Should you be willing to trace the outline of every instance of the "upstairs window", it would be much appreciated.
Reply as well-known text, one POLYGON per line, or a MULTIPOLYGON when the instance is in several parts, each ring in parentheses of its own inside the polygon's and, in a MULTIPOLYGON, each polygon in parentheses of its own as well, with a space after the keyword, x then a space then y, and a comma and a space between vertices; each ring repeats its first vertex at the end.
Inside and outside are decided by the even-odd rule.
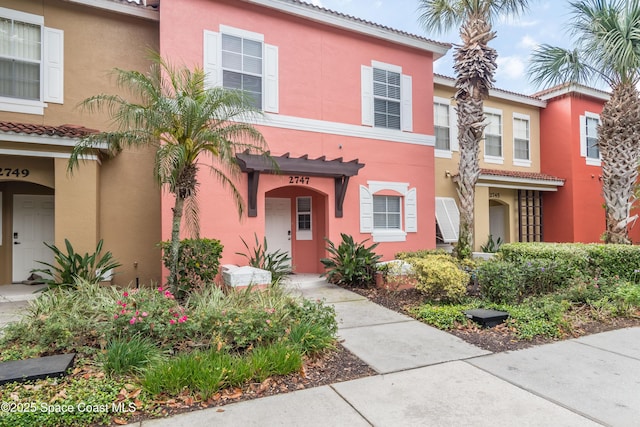
POLYGON ((450 126, 450 117, 449 113, 450 109, 450 105, 435 102, 434 107, 434 114, 435 144, 435 148, 439 150, 449 151, 451 149, 450 126))
POLYGON ((44 114, 45 102, 63 103, 63 88, 64 84, 63 71, 63 31, 44 27, 44 17, 0 7, 0 111, 6 111, 29 114, 44 114))
POLYGON ((253 106, 259 109, 262 109, 262 70, 263 64, 262 53, 263 49, 262 42, 247 39, 231 35, 222 34, 222 58, 223 80, 223 87, 230 89, 235 89, 244 91, 250 96, 253 101, 253 106))
POLYGON ((502 117, 501 112, 495 111, 485 111, 485 120, 486 126, 484 132, 485 140, 484 149, 485 162, 492 163, 503 163, 502 131, 502 117))
POLYGON ((585 128, 586 140, 586 157, 593 159, 599 159, 600 157, 598 143, 598 135, 597 128, 600 121, 596 118, 590 117, 586 117, 586 124, 585 128))
POLYGON ((254 107, 270 113, 279 113, 278 52, 278 47, 265 43, 264 35, 257 33, 220 24, 219 32, 204 30, 203 53, 203 65, 206 76, 205 87, 220 87, 244 91, 247 96, 251 98, 254 107))
POLYGON ((599 115, 585 111, 585 114, 580 116, 580 152, 581 156, 586 158, 586 165, 600 166, 601 164, 598 142, 598 135, 599 115))
POLYGON ((16 20, 0 17, 0 96, 32 100, 40 100, 40 76, 42 45, 41 26, 16 20))
POLYGON ((531 166, 530 147, 530 125, 529 116, 514 113, 513 124, 514 152, 514 165, 519 166, 531 166))
POLYGON ((401 125, 400 116, 401 112, 400 103, 400 73, 374 68, 373 73, 374 109, 374 122, 376 127, 382 127, 394 129, 400 129, 401 125))
POLYGON ((376 61, 372 61, 370 66, 361 65, 362 124, 367 126, 412 132, 413 128, 412 99, 412 77, 402 74, 402 67, 376 61))

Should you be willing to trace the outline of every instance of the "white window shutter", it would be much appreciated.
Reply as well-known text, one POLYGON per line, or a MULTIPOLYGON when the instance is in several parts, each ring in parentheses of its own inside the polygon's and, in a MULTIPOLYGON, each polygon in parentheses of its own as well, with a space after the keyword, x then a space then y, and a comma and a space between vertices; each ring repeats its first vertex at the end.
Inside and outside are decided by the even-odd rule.
POLYGON ((405 196, 405 232, 417 232, 417 196, 416 187, 408 191, 405 196))
POLYGON ((278 47, 276 46, 265 44, 264 46, 265 52, 264 81, 264 110, 267 112, 278 113, 279 108, 278 79, 278 47))
POLYGON ((373 233, 373 200, 372 195, 369 189, 365 186, 360 185, 360 233, 373 233))
POLYGON ((401 86, 401 128, 403 131, 412 132, 413 130, 412 98, 412 77, 407 75, 402 75, 401 86))
POLYGON ((450 151, 459 151, 458 128, 457 111, 457 107, 451 106, 449 107, 450 129, 450 151))
POLYGON ((44 70, 44 82, 43 86, 44 94, 43 98, 45 102, 57 103, 62 104, 64 97, 64 34, 63 30, 54 29, 44 27, 44 56, 43 60, 44 70))
POLYGON ((205 82, 205 86, 208 88, 212 88, 218 86, 222 86, 221 69, 220 42, 220 35, 216 32, 204 30, 203 51, 203 69, 206 75, 205 82))
POLYGON ((580 129, 580 154, 583 158, 587 156, 587 152, 586 129, 586 116, 584 115, 580 115, 579 117, 580 129))
POLYGON ((459 211, 454 198, 436 197, 435 201, 436 203, 436 219, 438 224, 444 241, 449 243, 458 241, 460 218, 459 211))
POLYGON ((362 124, 368 126, 374 126, 374 113, 373 90, 373 71, 372 67, 363 65, 361 68, 361 86, 362 108, 362 124))

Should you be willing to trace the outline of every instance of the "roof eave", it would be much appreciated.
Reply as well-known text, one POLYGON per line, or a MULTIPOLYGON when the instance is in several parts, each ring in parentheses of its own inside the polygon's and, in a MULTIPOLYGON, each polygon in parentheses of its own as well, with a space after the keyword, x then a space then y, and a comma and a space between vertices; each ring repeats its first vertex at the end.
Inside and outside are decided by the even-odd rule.
POLYGON ((99 9, 121 14, 142 18, 148 20, 159 22, 159 11, 151 9, 147 7, 141 7, 137 5, 120 3, 109 0, 63 0, 67 2, 99 9))
POLYGON ((573 93, 584 95, 601 100, 606 102, 610 100, 610 95, 605 92, 596 89, 581 85, 575 84, 569 84, 552 91, 539 95, 539 98, 546 101, 554 98, 573 93))
MULTIPOLYGON (((540 108, 544 108, 548 105, 545 99, 536 99, 529 96, 506 92, 499 89, 490 89, 489 93, 490 97, 508 101, 520 103, 540 108)), ((455 79, 436 75, 434 75, 434 84, 455 88, 455 79)))
POLYGON ((349 31, 355 32, 403 45, 431 52, 434 60, 444 56, 452 46, 447 43, 439 43, 431 42, 381 28, 341 16, 335 15, 314 10, 309 6, 280 1, 282 0, 243 0, 243 1, 270 8, 286 13, 349 31))

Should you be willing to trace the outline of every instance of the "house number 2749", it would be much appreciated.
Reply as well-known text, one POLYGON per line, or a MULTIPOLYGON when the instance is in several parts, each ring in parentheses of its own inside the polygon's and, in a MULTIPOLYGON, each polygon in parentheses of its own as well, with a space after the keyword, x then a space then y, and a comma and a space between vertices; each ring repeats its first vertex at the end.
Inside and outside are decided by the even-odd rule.
POLYGON ((29 169, 6 168, 0 168, 0 176, 11 177, 25 177, 29 176, 30 172, 29 169))
POLYGON ((292 184, 304 184, 308 185, 310 180, 309 176, 289 176, 289 183, 292 184))

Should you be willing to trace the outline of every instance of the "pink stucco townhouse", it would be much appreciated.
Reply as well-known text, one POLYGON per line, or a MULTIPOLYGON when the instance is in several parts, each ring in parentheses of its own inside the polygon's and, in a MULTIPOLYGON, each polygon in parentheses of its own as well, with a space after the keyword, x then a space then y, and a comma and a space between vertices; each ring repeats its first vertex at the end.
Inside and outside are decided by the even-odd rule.
MULTIPOLYGON (((204 168, 200 168, 200 219, 202 236, 220 239, 225 246, 222 263, 242 263, 244 259, 235 253, 244 250, 240 237, 253 243, 255 233, 259 239, 266 235, 270 250, 281 249, 291 253, 294 272, 322 272, 321 258, 325 256, 325 238, 340 242, 340 233, 350 234, 358 241, 379 242, 378 252, 389 260, 397 251, 435 247, 434 184, 433 61, 445 54, 451 46, 294 0, 183 0, 162 2, 160 9, 160 53, 175 63, 203 66, 208 74, 208 85, 242 89, 253 95, 255 102, 266 114, 257 124, 279 165, 279 175, 250 155, 238 156, 243 172, 238 184, 247 203, 248 215, 240 219, 229 193, 204 168)), ((168 240, 173 202, 169 195, 164 195, 162 203, 163 239, 168 240)))

